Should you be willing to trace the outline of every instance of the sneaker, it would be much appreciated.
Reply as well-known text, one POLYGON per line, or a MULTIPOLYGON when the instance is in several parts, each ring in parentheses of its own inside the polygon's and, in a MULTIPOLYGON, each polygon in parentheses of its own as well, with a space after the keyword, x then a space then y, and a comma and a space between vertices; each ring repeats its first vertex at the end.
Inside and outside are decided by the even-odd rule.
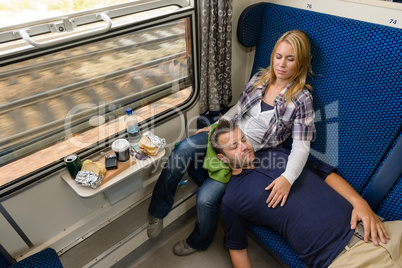
POLYGON ((147 233, 149 238, 156 238, 161 232, 163 228, 163 219, 159 219, 152 216, 149 216, 149 222, 147 228, 147 233))
POLYGON ((178 255, 179 256, 184 256, 189 255, 198 250, 193 248, 192 248, 187 244, 186 240, 181 240, 183 241, 179 241, 174 247, 173 250, 174 254, 178 255))

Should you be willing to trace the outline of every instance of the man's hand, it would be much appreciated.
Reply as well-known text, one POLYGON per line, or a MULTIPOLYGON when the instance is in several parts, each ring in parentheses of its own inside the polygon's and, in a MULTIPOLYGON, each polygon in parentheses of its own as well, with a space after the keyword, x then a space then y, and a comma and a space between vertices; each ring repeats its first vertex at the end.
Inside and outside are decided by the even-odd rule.
POLYGON ((268 204, 268 208, 269 207, 275 208, 281 201, 281 204, 282 208, 285 204, 291 187, 291 185, 288 181, 284 176, 280 176, 272 182, 269 186, 264 189, 267 190, 272 190, 266 202, 268 204))
POLYGON ((378 245, 378 241, 377 238, 379 238, 382 243, 386 243, 386 239, 390 239, 390 238, 381 222, 364 199, 351 187, 349 183, 336 173, 331 173, 325 180, 326 183, 348 201, 353 207, 353 209, 350 223, 351 225, 351 229, 355 229, 358 221, 362 221, 364 228, 364 241, 367 242, 370 236, 370 234, 374 245, 378 245))
POLYGON ((207 127, 205 127, 196 131, 193 135, 195 135, 202 132, 209 132, 210 128, 208 125, 207 127))
POLYGON ((357 205, 356 203, 352 212, 351 222, 351 229, 355 229, 358 221, 362 221, 364 229, 364 241, 367 242, 371 234, 371 239, 374 245, 378 246, 378 237, 383 244, 387 243, 386 239, 390 240, 390 238, 380 220, 376 215, 371 209, 367 203, 367 202, 361 200, 357 205))

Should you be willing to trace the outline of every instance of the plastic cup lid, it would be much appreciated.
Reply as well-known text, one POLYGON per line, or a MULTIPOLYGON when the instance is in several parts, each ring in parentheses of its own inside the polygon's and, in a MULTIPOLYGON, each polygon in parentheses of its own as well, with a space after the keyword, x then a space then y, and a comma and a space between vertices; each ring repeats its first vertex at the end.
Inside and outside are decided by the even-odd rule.
POLYGON ((112 150, 116 152, 122 152, 128 149, 130 144, 129 143, 126 139, 118 139, 112 143, 112 150))

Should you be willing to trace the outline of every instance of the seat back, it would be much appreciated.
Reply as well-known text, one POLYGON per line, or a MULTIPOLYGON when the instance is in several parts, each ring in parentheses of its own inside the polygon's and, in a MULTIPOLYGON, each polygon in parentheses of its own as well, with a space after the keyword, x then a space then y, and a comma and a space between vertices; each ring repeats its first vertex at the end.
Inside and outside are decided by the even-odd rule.
MULTIPOLYGON (((260 69, 269 66, 271 53, 278 38, 287 31, 297 29, 305 31, 309 36, 312 48, 312 64, 315 75, 308 78, 308 83, 314 87, 313 95, 316 114, 315 122, 318 136, 311 146, 310 160, 326 162, 338 168, 338 173, 346 179, 356 191, 363 195, 375 211, 388 220, 402 219, 402 187, 400 159, 402 155, 399 146, 402 120, 402 29, 395 28, 269 3, 259 3, 246 8, 240 16, 237 32, 239 42, 246 47, 255 47, 255 58, 251 76, 260 69)), ((303 263, 284 238, 271 229, 257 226, 249 225, 250 232, 290 267, 303 267, 303 263)))
POLYGON ((314 87, 313 96, 316 115, 317 138, 312 144, 311 156, 313 160, 322 161, 337 167, 340 174, 360 193, 365 187, 396 137, 402 122, 402 47, 400 43, 402 39, 402 30, 395 28, 299 9, 268 3, 260 3, 247 8, 239 19, 238 38, 244 46, 256 46, 255 58, 251 76, 261 68, 265 68, 269 65, 271 52, 277 39, 288 30, 303 29, 309 36, 312 47, 312 61, 313 71, 316 75, 309 77, 308 82, 314 87))

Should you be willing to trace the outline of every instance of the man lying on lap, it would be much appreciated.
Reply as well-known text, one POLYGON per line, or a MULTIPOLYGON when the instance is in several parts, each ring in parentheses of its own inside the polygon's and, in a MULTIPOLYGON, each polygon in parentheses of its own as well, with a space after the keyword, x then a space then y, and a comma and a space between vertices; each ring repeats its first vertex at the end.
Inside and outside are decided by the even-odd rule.
POLYGON ((239 128, 229 121, 222 120, 211 135, 211 144, 217 153, 220 160, 228 164, 232 170, 232 175, 223 198, 221 207, 225 230, 225 245, 229 248, 230 254, 234 267, 252 267, 247 252, 247 223, 270 227, 280 233, 290 244, 305 263, 311 267, 365 267, 369 264, 378 267, 402 267, 402 221, 382 223, 364 200, 353 189, 345 180, 335 173, 333 168, 324 164, 313 172, 306 167, 294 184, 288 199, 285 205, 274 208, 267 206, 266 201, 270 192, 265 188, 285 169, 288 155, 287 151, 281 148, 263 151, 255 154, 252 147, 239 128), (373 243, 367 243, 370 236, 373 243), (388 233, 393 238, 389 241, 388 233))

